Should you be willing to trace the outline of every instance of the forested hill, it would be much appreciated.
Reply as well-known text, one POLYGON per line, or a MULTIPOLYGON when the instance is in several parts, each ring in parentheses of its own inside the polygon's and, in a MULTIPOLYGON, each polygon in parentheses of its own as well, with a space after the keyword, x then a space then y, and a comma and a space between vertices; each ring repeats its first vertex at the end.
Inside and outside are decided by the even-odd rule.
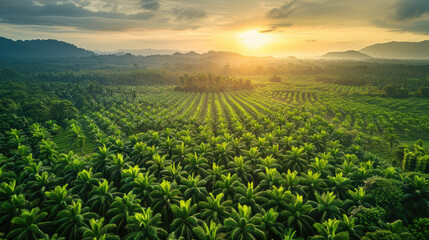
POLYGON ((419 42, 394 42, 382 43, 369 46, 364 48, 359 51, 362 53, 367 54, 376 58, 395 59, 429 59, 429 40, 419 42))
POLYGON ((7 60, 37 58, 56 58, 79 57, 86 57, 96 54, 92 52, 81 48, 79 48, 72 44, 66 42, 55 40, 20 40, 15 41, 7 38, 0 37, 0 58, 7 60))

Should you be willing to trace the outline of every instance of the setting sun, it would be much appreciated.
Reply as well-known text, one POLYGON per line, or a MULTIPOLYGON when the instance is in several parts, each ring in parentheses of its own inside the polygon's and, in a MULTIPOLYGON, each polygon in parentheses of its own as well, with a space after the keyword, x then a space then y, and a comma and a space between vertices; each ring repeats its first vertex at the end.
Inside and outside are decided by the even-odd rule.
POLYGON ((238 36, 241 43, 245 46, 249 48, 258 48, 263 46, 271 42, 271 39, 269 35, 267 34, 261 33, 256 30, 252 30, 250 31, 244 32, 239 34, 238 36))

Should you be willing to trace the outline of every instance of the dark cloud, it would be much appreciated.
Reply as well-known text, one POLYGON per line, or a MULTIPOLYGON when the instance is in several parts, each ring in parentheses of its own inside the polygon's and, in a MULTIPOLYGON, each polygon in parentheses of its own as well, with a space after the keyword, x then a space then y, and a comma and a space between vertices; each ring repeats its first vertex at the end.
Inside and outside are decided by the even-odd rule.
POLYGON ((155 14, 147 11, 134 14, 129 14, 105 11, 92 11, 84 8, 73 3, 62 3, 60 4, 51 2, 44 5, 36 4, 30 0, 15 1, 11 0, 3 0, 0 3, 0 22, 19 25, 57 26, 66 26, 92 30, 98 30, 117 31, 136 28, 141 25, 140 21, 152 19, 155 14))
POLYGON ((425 14, 429 13, 429 0, 399 0, 396 4, 396 11, 394 16, 395 20, 400 20, 413 19, 418 18, 425 14))
POLYGON ((277 19, 281 19, 286 18, 293 13, 293 12, 295 8, 295 4, 297 1, 298 0, 293 0, 290 2, 286 3, 282 6, 278 8, 274 8, 267 12, 266 15, 268 18, 277 19))
POLYGON ((177 20, 194 20, 203 18, 207 17, 207 13, 203 10, 194 8, 179 8, 177 7, 172 9, 171 13, 175 16, 177 20))
POLYGON ((282 28, 293 26, 293 24, 291 23, 282 23, 278 24, 272 24, 268 25, 266 29, 258 31, 261 33, 265 33, 277 31, 280 31, 281 27, 282 28))
POLYGON ((385 21, 377 20, 372 22, 375 26, 383 28, 390 29, 393 31, 404 32, 409 32, 426 35, 429 34, 429 19, 424 19, 426 20, 408 21, 397 22, 385 21))
POLYGON ((159 0, 140 0, 141 2, 142 9, 143 8, 149 10, 158 10, 160 8, 160 4, 159 0))

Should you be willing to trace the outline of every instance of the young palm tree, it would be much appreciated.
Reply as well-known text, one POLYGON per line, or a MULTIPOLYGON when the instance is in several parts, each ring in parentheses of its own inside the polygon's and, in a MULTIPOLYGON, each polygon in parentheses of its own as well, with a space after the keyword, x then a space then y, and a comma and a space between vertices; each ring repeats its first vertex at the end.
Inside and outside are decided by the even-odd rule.
POLYGON ((422 217, 427 216, 429 209, 429 180, 426 180, 426 178, 415 175, 413 180, 409 179, 408 180, 404 190, 404 197, 403 201, 404 203, 404 207, 415 217, 421 216, 422 217))
POLYGON ((320 219, 322 223, 323 222, 328 219, 341 218, 341 214, 342 210, 341 208, 343 204, 342 200, 337 199, 333 192, 326 192, 321 195, 317 194, 318 193, 315 194, 317 201, 317 207, 312 211, 316 212, 320 219))
POLYGON ((308 170, 308 172, 303 174, 302 183, 303 186, 302 189, 306 194, 306 199, 309 200, 316 200, 315 194, 322 192, 327 186, 325 182, 320 178, 321 174, 319 173, 314 173, 310 170, 308 170))
POLYGON ((198 203, 198 205, 201 210, 199 213, 199 218, 203 220, 207 223, 214 221, 215 223, 220 224, 218 223, 223 223, 224 219, 228 217, 231 211, 232 201, 230 200, 222 201, 224 196, 223 192, 219 194, 215 197, 212 192, 208 194, 210 195, 206 197, 206 201, 202 201, 198 203))
POLYGON ((25 195, 23 194, 17 195, 15 194, 11 196, 10 200, 1 202, 0 205, 0 231, 3 232, 8 232, 10 228, 10 220, 14 218, 15 217, 19 217, 20 213, 22 210, 30 207, 30 203, 25 199, 25 195))
POLYGON ((58 158, 58 153, 56 149, 56 145, 52 140, 48 140, 42 139, 39 143, 39 159, 45 164, 43 165, 49 166, 53 163, 56 162, 57 156, 58 158))
POLYGON ((275 210, 271 208, 268 212, 263 211, 261 221, 261 225, 260 230, 264 231, 266 239, 278 239, 282 237, 283 226, 279 221, 278 223, 277 219, 279 215, 275 210))
POLYGON ((216 144, 215 159, 217 159, 217 164, 220 165, 227 166, 228 163, 233 160, 234 154, 234 152, 232 148, 229 144, 228 142, 223 142, 220 144, 216 144))
POLYGON ((182 194, 184 199, 191 199, 193 203, 197 203, 201 200, 205 198, 208 194, 207 190, 206 190, 205 186, 207 182, 205 180, 201 180, 200 176, 194 177, 193 175, 189 175, 187 179, 183 178, 181 182, 183 183, 181 184, 183 185, 179 186, 179 190, 184 194, 182 194))
POLYGON ((285 159, 282 164, 284 168, 284 170, 290 169, 293 171, 302 172, 306 170, 308 166, 307 153, 306 153, 304 148, 292 147, 291 151, 287 151, 285 157, 285 159))
POLYGON ((62 236, 72 239, 77 239, 81 238, 81 233, 84 227, 88 227, 86 222, 90 220, 88 219, 94 218, 98 218, 97 214, 89 211, 89 207, 82 207, 82 203, 78 202, 72 201, 71 205, 68 205, 65 209, 61 211, 57 214, 55 222, 57 225, 57 232, 62 236))
POLYGON ((229 169, 231 173, 237 175, 240 179, 241 177, 241 182, 244 184, 253 181, 252 172, 249 161, 245 161, 242 156, 238 156, 240 157, 234 157, 234 161, 232 161, 227 164, 227 168, 229 169))
POLYGON ((329 220, 323 222, 323 224, 317 223, 314 224, 314 226, 318 232, 318 233, 320 233, 311 239, 320 240, 348 240, 349 236, 348 232, 343 232, 337 233, 338 227, 340 223, 340 221, 335 219, 327 219, 329 220))
POLYGON ((128 157, 124 157, 124 155, 120 153, 114 155, 112 153, 111 157, 108 162, 108 165, 106 169, 106 174, 108 177, 108 179, 114 183, 116 187, 120 187, 121 175, 123 170, 131 167, 135 164, 131 161, 130 162, 128 157))
POLYGON ((267 199, 262 196, 263 192, 260 192, 258 188, 255 189, 254 186, 253 182, 247 184, 247 188, 241 188, 243 187, 238 188, 238 192, 235 198, 235 202, 238 202, 239 204, 246 205, 251 207, 255 213, 260 213, 265 212, 260 204, 266 201, 266 200, 267 199))
POLYGON ((140 205, 140 200, 136 199, 136 195, 131 192, 127 193, 129 194, 125 194, 121 197, 115 197, 114 201, 111 205, 106 214, 106 217, 110 219, 109 223, 113 223, 117 225, 116 233, 122 236, 127 233, 126 227, 128 219, 135 214, 141 212, 142 209, 140 205))
POLYGON ((286 219, 284 223, 289 227, 295 228, 300 236, 309 236, 313 234, 313 230, 312 226, 315 221, 309 214, 314 208, 308 203, 304 203, 303 197, 297 194, 294 198, 293 201, 286 205, 286 210, 282 211, 281 215, 284 215, 285 219, 286 219))
POLYGON ((328 185, 330 189, 330 191, 334 192, 339 198, 340 199, 346 199, 348 191, 352 189, 353 187, 351 184, 351 180, 348 178, 343 177, 343 173, 336 173, 335 177, 329 176, 328 177, 328 185))
POLYGON ((153 215, 153 212, 150 207, 146 209, 142 208, 140 212, 129 218, 127 228, 129 229, 130 233, 123 238, 126 240, 144 239, 151 240, 156 240, 163 239, 163 237, 168 235, 166 231, 163 228, 159 227, 160 223, 161 215, 160 213, 153 215))
POLYGON ((80 171, 77 175, 77 179, 73 182, 73 187, 69 190, 72 192, 79 195, 82 199, 82 200, 86 201, 89 193, 93 188, 95 186, 99 183, 98 176, 101 174, 93 174, 92 172, 92 168, 90 168, 88 172, 88 170, 84 170, 80 171))
POLYGON ((176 187, 176 185, 171 183, 167 181, 162 181, 159 185, 155 185, 153 191, 149 194, 152 199, 152 205, 155 212, 160 213, 162 217, 162 221, 165 226, 169 226, 171 222, 173 216, 172 209, 172 204, 178 204, 181 198, 181 192, 176 187))
POLYGON ((34 208, 30 211, 25 209, 21 212, 20 216, 14 217, 11 221, 13 229, 7 235, 7 239, 36 239, 44 237, 45 233, 43 232, 41 228, 45 228, 49 223, 47 222, 43 222, 47 215, 46 211, 41 213, 39 208, 34 208))
POLYGON ((110 183, 108 181, 104 179, 103 181, 100 181, 98 186, 94 186, 93 190, 89 193, 88 198, 87 204, 91 209, 92 210, 97 213, 101 216, 105 216, 106 213, 110 208, 116 196, 119 196, 120 194, 114 186, 113 188, 113 183, 108 184, 110 183))
POLYGON ((160 156, 159 154, 155 154, 152 159, 153 160, 147 161, 148 169, 148 171, 158 179, 160 179, 162 178, 161 173, 172 163, 170 160, 166 160, 166 155, 160 156))
POLYGON ((55 190, 45 192, 46 198, 48 199, 43 202, 42 206, 44 206, 43 211, 45 211, 49 213, 48 218, 51 219, 55 217, 59 211, 63 210, 65 209, 67 205, 71 204, 73 198, 69 193, 67 189, 68 184, 66 184, 62 186, 57 186, 53 189, 55 190))
POLYGON ((152 200, 150 195, 153 190, 154 186, 154 183, 156 179, 154 176, 150 175, 149 176, 149 172, 144 173, 146 174, 140 173, 138 174, 137 178, 135 178, 133 183, 131 185, 133 190, 132 191, 136 194, 137 198, 141 200, 141 202, 142 206, 147 207, 152 203, 152 200))
POLYGON ((215 221, 211 221, 209 226, 208 224, 207 226, 206 222, 202 222, 202 226, 198 226, 193 228, 192 230, 199 240, 217 240, 224 239, 220 237, 218 233, 218 226, 215 221))
POLYGON ((179 205, 172 205, 172 210, 175 217, 173 221, 170 226, 170 229, 174 234, 176 238, 182 237, 186 239, 193 239, 193 233, 192 229, 198 226, 199 219, 196 217, 197 211, 197 205, 195 204, 191 206, 191 199, 185 201, 181 200, 179 205))
POLYGON ((187 163, 187 164, 184 169, 184 170, 188 172, 189 175, 193 175, 193 174, 201 176, 204 179, 207 173, 206 169, 210 168, 209 167, 207 159, 205 158, 201 155, 197 155, 197 153, 193 153, 195 154, 188 154, 186 158, 185 159, 185 163, 187 163))
POLYGON ((89 227, 84 227, 82 228, 83 234, 83 240, 118 240, 121 238, 117 235, 112 234, 112 232, 116 229, 116 225, 114 224, 108 224, 104 225, 103 222, 104 222, 104 218, 99 218, 101 219, 90 219, 89 223, 89 227))
POLYGON ((238 189, 243 185, 238 181, 238 177, 235 174, 231 176, 229 172, 227 176, 223 175, 221 176, 222 180, 217 181, 214 186, 215 188, 212 193, 216 194, 223 193, 227 201, 228 200, 233 200, 238 191, 238 189))
POLYGON ((234 208, 229 218, 225 219, 224 224, 227 235, 227 238, 232 240, 239 239, 266 239, 264 231, 260 229, 262 221, 261 219, 261 215, 259 214, 252 216, 252 212, 251 208, 246 205, 242 206, 240 203, 238 206, 238 213, 234 208))
POLYGON ((109 156, 111 155, 111 152, 109 148, 104 144, 103 143, 103 147, 99 147, 97 152, 94 154, 93 155, 91 159, 91 164, 93 168, 94 172, 98 173, 99 172, 103 174, 105 173, 105 171, 109 156))

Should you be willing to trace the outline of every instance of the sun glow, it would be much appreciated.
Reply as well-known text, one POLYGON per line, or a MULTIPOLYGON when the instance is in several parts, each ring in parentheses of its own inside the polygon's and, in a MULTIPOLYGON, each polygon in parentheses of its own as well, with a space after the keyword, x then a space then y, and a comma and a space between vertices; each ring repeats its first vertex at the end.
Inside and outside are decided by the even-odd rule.
POLYGON ((241 43, 245 46, 253 49, 261 47, 271 42, 271 38, 270 38, 269 34, 263 33, 261 33, 256 30, 250 30, 252 31, 247 31, 239 34, 238 36, 241 43))

